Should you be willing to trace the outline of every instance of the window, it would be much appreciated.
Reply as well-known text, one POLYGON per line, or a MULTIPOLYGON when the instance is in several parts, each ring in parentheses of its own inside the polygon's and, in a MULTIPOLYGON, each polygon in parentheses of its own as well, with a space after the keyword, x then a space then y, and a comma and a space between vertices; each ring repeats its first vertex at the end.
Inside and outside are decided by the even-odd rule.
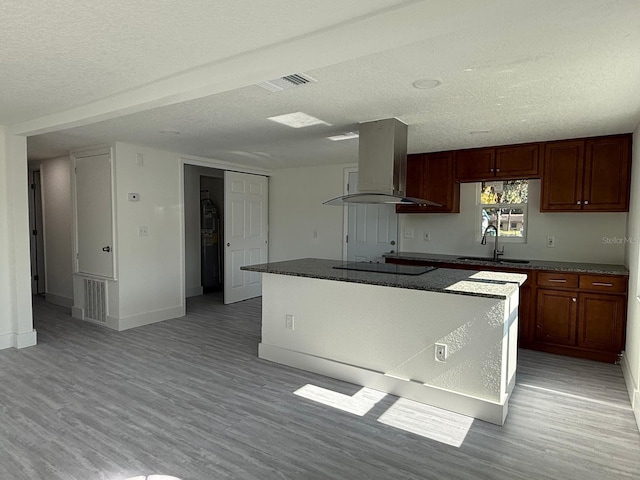
MULTIPOLYGON (((528 180, 512 180, 510 181, 500 181, 484 182, 480 183, 478 203, 479 207, 480 239, 490 224, 496 227, 498 236, 508 242, 526 242, 528 187, 528 180)), ((487 236, 495 236, 496 232, 491 228, 487 236)))

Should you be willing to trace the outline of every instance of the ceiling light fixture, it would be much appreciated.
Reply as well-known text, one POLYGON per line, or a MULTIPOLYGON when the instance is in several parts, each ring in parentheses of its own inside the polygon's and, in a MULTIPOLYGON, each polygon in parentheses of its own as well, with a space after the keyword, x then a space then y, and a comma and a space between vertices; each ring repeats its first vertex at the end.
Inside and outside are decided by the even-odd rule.
POLYGON ((437 87, 441 85, 441 81, 433 79, 418 79, 420 80, 416 80, 413 84, 413 87, 417 89, 432 89, 437 87))
POLYGON ((303 128, 318 125, 325 125, 330 126, 330 124, 317 118, 302 112, 295 112, 293 113, 270 117, 267 119, 293 128, 303 128))
POLYGON ((339 141, 353 139, 359 138, 359 136, 358 132, 345 132, 347 133, 326 137, 330 140, 335 141, 339 141))
POLYGON ((488 134, 491 132, 488 130, 477 130, 475 131, 470 131, 469 134, 473 135, 488 134))

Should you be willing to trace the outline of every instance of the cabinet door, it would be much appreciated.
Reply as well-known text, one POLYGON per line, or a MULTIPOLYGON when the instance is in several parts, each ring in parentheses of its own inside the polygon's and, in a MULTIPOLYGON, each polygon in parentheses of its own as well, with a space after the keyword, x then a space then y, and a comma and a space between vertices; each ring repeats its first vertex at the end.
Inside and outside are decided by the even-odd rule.
POLYGON ((473 149, 457 151, 455 157, 456 170, 455 174, 457 182, 471 182, 485 180, 493 178, 495 173, 495 148, 482 148, 480 149, 473 149))
POLYGON ((519 331, 519 335, 518 335, 520 343, 525 343, 533 341, 535 337, 535 323, 532 318, 532 301, 533 289, 531 286, 532 282, 528 279, 524 284, 520 286, 519 295, 519 309, 518 313, 519 331))
POLYGON ((406 189, 406 196, 418 198, 423 198, 423 182, 424 174, 423 170, 424 156, 423 154, 413 154, 407 156, 407 166, 406 189))
POLYGON ((441 207, 431 206, 397 205, 396 213, 458 213, 460 204, 459 197, 459 183, 454 182, 454 173, 453 152, 434 153, 408 156, 407 161, 407 180, 406 195, 424 199, 439 203, 441 207))
POLYGON ((539 144, 527 144, 525 145, 519 145, 504 147, 497 147, 495 150, 495 174, 496 178, 507 179, 514 179, 535 178, 539 177, 539 144))
POLYGON ((630 163, 631 154, 630 150, 631 138, 627 135, 590 139, 586 141, 586 156, 585 165, 583 209, 593 211, 628 211, 629 201, 630 163))
POLYGON ((541 200, 540 211, 570 211, 582 209, 582 193, 584 154, 585 143, 582 139, 577 141, 570 141, 548 142, 544 148, 544 159, 542 173, 541 200))
POLYGON ((576 341, 577 299, 575 293, 568 291, 537 289, 537 296, 536 325, 536 339, 545 343, 565 345, 575 345, 576 341))
POLYGON ((589 293, 580 293, 579 298, 578 339, 577 346, 603 351, 608 351, 614 353, 621 353, 623 346, 626 302, 624 296, 589 293))

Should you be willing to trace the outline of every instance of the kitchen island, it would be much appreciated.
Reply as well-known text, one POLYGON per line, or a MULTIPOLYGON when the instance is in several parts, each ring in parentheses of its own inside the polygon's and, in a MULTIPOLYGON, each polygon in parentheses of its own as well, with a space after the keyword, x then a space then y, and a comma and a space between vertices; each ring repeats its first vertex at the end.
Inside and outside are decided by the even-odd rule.
POLYGON ((343 262, 321 259, 302 259, 289 261, 247 266, 242 269, 263 273, 262 342, 258 345, 260 358, 318 373, 502 425, 507 415, 509 397, 515 383, 517 344, 518 287, 527 279, 524 274, 470 270, 435 269, 419 275, 354 271, 334 268, 343 266, 343 262), (446 345, 447 357, 443 363, 435 358, 435 343, 446 345))

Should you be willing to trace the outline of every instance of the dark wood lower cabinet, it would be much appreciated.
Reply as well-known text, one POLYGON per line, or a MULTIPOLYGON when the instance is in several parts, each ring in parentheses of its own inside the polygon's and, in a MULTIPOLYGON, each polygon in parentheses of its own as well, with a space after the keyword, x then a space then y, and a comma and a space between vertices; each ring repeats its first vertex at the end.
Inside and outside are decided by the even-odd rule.
POLYGON ((541 289, 537 289, 536 330, 535 340, 547 343, 562 345, 575 345, 576 341, 577 300, 575 294, 571 292, 541 289))
POLYGON ((441 268, 505 271, 528 274, 528 280, 520 287, 519 308, 519 347, 612 363, 617 362, 625 344, 627 293, 628 277, 620 275, 579 274, 520 268, 470 265, 440 261, 427 261, 386 258, 387 263, 418 265, 431 265, 441 268))
POLYGON ((580 293, 579 298, 579 311, 577 331, 577 346, 596 350, 612 352, 616 354, 620 352, 624 334, 626 302, 626 297, 622 296, 591 293, 580 293))

